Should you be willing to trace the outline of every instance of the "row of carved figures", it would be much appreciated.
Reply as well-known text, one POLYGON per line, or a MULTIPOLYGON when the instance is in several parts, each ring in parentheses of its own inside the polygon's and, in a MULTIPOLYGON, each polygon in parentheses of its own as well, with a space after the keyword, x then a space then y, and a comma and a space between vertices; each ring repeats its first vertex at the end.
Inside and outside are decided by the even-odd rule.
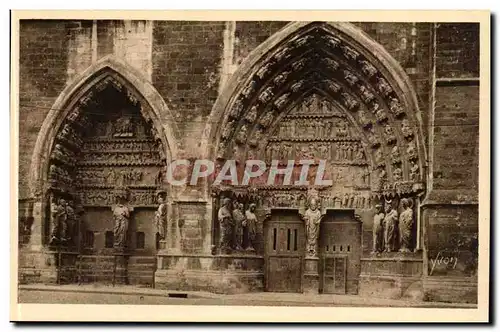
POLYGON ((279 138, 287 138, 300 136, 306 138, 324 138, 337 137, 341 138, 350 136, 348 125, 347 121, 342 119, 335 119, 335 121, 331 119, 287 119, 281 124, 277 133, 276 133, 279 138))
POLYGON ((266 151, 266 157, 268 162, 275 160, 298 160, 319 159, 350 163, 366 163, 366 161, 364 149, 360 143, 356 142, 343 142, 321 143, 289 143, 278 142, 268 144, 266 151))
MULTIPOLYGON (((76 236, 80 236, 79 229, 81 222, 81 216, 84 212, 82 207, 75 208, 74 201, 61 198, 53 198, 51 203, 50 224, 50 245, 68 246, 75 245, 76 236)), ((128 231, 131 215, 134 211, 134 207, 131 205, 129 193, 113 195, 114 203, 111 207, 113 218, 114 248, 123 249, 127 247, 128 231)), ((164 192, 160 192, 155 195, 158 208, 155 214, 153 222, 156 233, 160 234, 160 239, 163 239, 165 235, 165 223, 167 214, 166 195, 164 192)))
POLYGON ((240 250, 255 251, 257 230, 259 226, 256 214, 255 215, 256 205, 251 203, 245 211, 243 203, 239 202, 236 200, 232 201, 228 198, 223 198, 217 216, 221 231, 220 238, 220 246, 222 253, 229 253, 233 250, 240 250))
POLYGON ((398 215, 398 211, 392 206, 391 201, 386 201, 384 209, 381 204, 376 204, 376 213, 373 220, 373 253, 378 253, 383 251, 388 252, 400 251, 401 252, 412 252, 414 214, 412 201, 411 199, 403 198, 400 203, 402 210, 401 214, 398 215))
MULTIPOLYGON (((321 205, 325 208, 351 208, 368 209, 372 207, 372 196, 368 193, 358 193, 352 192, 331 196, 323 196, 317 199, 318 205, 321 200, 321 205)), ((264 206, 268 208, 275 207, 293 207, 298 208, 305 204, 305 199, 302 195, 295 193, 274 193, 264 197, 263 202, 264 206)))

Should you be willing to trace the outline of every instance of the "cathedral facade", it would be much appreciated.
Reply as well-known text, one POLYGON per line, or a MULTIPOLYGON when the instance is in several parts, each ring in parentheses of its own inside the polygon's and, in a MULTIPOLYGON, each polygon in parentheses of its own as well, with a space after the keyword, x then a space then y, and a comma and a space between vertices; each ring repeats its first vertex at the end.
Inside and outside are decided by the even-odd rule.
POLYGON ((222 22, 198 21, 20 20, 19 30, 19 283, 122 283, 174 290, 204 290, 218 293, 273 292, 298 292, 477 303, 479 106, 479 23, 409 23, 252 21, 222 22), (249 160, 260 162, 263 178, 244 179, 249 160), (225 172, 228 161, 238 169, 237 182, 216 177, 225 172), (210 176, 189 177, 202 159, 211 168, 210 176), (312 175, 320 172, 327 181, 315 181, 312 175))

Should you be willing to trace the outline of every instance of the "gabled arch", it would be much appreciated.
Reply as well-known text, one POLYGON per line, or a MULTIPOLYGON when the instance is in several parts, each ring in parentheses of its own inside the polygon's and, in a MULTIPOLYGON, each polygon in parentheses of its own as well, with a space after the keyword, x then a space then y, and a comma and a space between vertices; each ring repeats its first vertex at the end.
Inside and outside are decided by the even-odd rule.
POLYGON ((279 121, 280 115, 287 112, 307 88, 314 87, 333 100, 339 102, 351 121, 363 130, 364 140, 372 149, 370 158, 377 166, 381 176, 387 175, 387 192, 421 190, 425 177, 426 152, 422 132, 422 123, 415 92, 407 75, 397 62, 385 49, 350 23, 295 22, 288 25, 255 49, 233 75, 215 104, 205 131, 205 140, 207 155, 213 158, 228 158, 235 141, 246 150, 247 143, 235 138, 235 134, 249 129, 248 140, 251 144, 255 132, 266 127, 258 122, 267 113, 273 114, 271 122, 279 121), (392 162, 392 155, 401 154, 401 162, 392 162), (382 153, 385 163, 376 162, 382 153), (245 118, 256 119, 252 125, 245 118))
POLYGON ((38 135, 33 154, 30 170, 29 186, 31 197, 37 197, 43 193, 46 184, 50 154, 55 138, 63 123, 74 109, 84 105, 89 100, 96 89, 101 89, 107 85, 123 86, 130 94, 129 98, 141 103, 141 112, 146 121, 151 123, 153 132, 163 149, 162 153, 167 163, 177 156, 178 146, 176 140, 178 136, 176 128, 171 125, 175 124, 173 116, 164 100, 152 84, 137 71, 110 54, 92 65, 65 87, 55 102, 45 119, 38 135))

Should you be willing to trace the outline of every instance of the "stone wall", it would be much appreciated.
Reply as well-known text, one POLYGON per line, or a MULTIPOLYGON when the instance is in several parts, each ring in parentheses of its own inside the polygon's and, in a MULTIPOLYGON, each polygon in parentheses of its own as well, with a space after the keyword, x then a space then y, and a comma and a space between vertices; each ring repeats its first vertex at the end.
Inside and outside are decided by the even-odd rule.
MULTIPOLYGON (((227 81, 252 50, 285 26, 287 22, 103 21, 22 21, 20 25, 20 57, 19 130, 20 134, 19 199, 30 198, 28 181, 33 149, 43 121, 64 87, 70 84, 93 63, 105 56, 113 56, 154 86, 169 107, 160 114, 162 121, 173 120, 170 126, 176 130, 175 137, 180 144, 180 154, 175 158, 195 158, 203 154, 202 136, 213 107, 227 81)), ((428 155, 428 189, 421 212, 423 226, 424 266, 428 296, 434 300, 447 299, 435 277, 447 277, 449 289, 454 289, 476 274, 477 256, 470 254, 477 245, 477 222, 479 90, 478 69, 478 24, 389 23, 361 22, 354 24, 380 44, 398 61, 409 77, 417 95, 424 140, 428 155), (449 255, 448 264, 432 267, 438 255, 449 255), (449 260, 456 256, 457 264, 452 268, 449 260)), ((169 223, 171 234, 169 246, 189 255, 209 254, 211 242, 211 213, 210 202, 200 201, 179 202, 190 197, 187 190, 177 192, 174 217, 169 223), (201 216, 196 219, 186 206, 201 216)), ((474 302, 473 290, 465 300, 474 302)), ((261 276, 261 267, 251 270, 261 276)))

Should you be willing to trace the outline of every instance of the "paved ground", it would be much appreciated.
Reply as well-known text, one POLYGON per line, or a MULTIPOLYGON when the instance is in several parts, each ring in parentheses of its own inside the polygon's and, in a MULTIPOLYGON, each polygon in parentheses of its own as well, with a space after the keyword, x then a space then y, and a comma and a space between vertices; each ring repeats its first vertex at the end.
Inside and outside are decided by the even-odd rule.
POLYGON ((183 292, 121 286, 113 287, 109 286, 87 285, 82 286, 74 285, 57 286, 45 285, 21 285, 18 295, 19 303, 84 304, 128 304, 132 305, 147 304, 196 305, 237 305, 270 306, 363 306, 386 307, 448 307, 475 308, 475 305, 467 304, 456 304, 429 302, 423 302, 369 298, 363 298, 359 296, 347 295, 337 295, 282 293, 260 293, 225 295, 202 292, 183 292), (179 298, 174 296, 187 296, 187 298, 179 298))

